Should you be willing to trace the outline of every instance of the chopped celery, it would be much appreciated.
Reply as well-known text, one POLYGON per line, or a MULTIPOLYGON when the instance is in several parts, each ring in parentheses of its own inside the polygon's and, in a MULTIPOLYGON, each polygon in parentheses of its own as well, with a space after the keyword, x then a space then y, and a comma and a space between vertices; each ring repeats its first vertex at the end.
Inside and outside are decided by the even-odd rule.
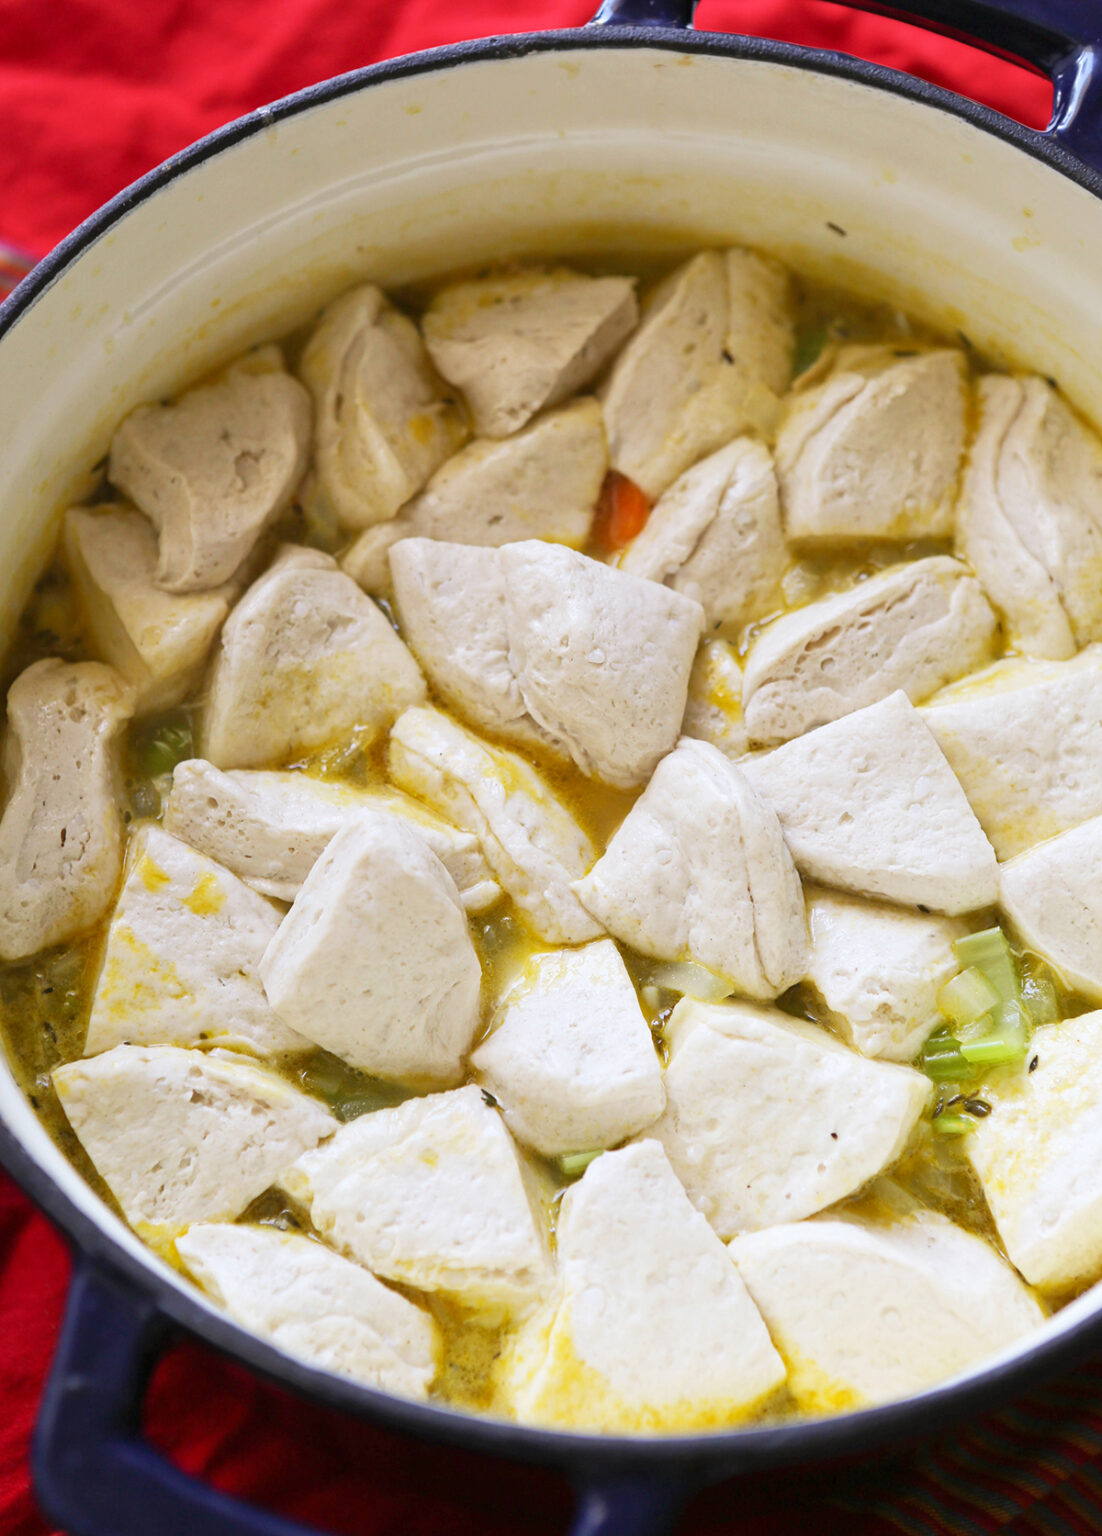
POLYGON ((798 332, 793 367, 793 376, 798 377, 820 357, 829 335, 825 326, 819 325, 798 332))
POLYGON ((319 1049, 295 1061, 294 1070, 304 1090, 326 1102, 338 1120, 347 1122, 384 1107, 392 1107, 410 1097, 410 1090, 371 1078, 328 1052, 319 1049))
POLYGON ((921 1067, 933 1081, 951 1081, 965 1079, 971 1076, 972 1070, 956 1039, 946 1031, 938 1031, 927 1040, 921 1056, 921 1067))
POLYGON ((932 1122, 934 1130, 939 1134, 952 1136, 963 1135, 972 1131, 974 1127, 974 1121, 966 1115, 951 1113, 942 1113, 934 1118, 932 1122))
POLYGON ((954 953, 963 967, 976 967, 1003 1001, 1017 1001, 1020 996, 1017 969, 1009 944, 1001 928, 995 927, 965 936, 953 944, 954 953))
MULTIPOLYGON (((940 989, 937 1000, 940 1011, 952 1021, 952 1034, 947 1027, 931 1036, 924 1048, 920 1065, 934 1082, 964 1081, 983 1068, 1020 1061, 1028 1047, 1030 1024, 1017 963, 1002 928, 994 927, 963 937, 952 946, 963 969, 940 989)), ((1055 1000, 1039 984, 1032 971, 1027 971, 1030 1001, 1036 1001, 1039 1010, 1055 1005, 1055 1000)))
POLYGON ((568 1178, 575 1178, 581 1175, 593 1160, 600 1156, 603 1149, 591 1150, 561 1155, 556 1160, 561 1173, 568 1178))
POLYGON ((984 1038, 992 1034, 995 1028, 995 1014, 987 1013, 967 1025, 959 1026, 956 1030, 957 1039, 960 1044, 984 1038))
POLYGON ((142 778, 155 778, 172 772, 177 764, 194 755, 194 740, 191 720, 183 710, 176 710, 154 722, 142 723, 132 734, 130 753, 136 774, 142 778))
POLYGON ((972 966, 947 981, 937 994, 937 1006, 943 1014, 959 1026, 966 1026, 988 1013, 1000 1003, 1000 997, 983 972, 977 966, 972 966))
POLYGON ((1004 1035, 1001 1031, 981 1039, 965 1042, 960 1047, 961 1053, 970 1064, 983 1066, 1004 1064, 1018 1060, 1024 1055, 1026 1047, 1025 1039, 1014 1032, 1004 1035))

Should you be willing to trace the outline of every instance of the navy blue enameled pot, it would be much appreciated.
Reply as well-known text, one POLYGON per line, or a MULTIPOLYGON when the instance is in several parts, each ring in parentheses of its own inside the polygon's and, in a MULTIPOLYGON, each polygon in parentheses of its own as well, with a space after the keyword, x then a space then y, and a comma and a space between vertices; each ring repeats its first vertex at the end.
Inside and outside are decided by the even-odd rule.
MULTIPOLYGON (((77 495, 123 412, 313 313, 320 302, 365 275, 392 284, 493 257, 640 248, 667 253, 740 240, 774 249, 805 271, 850 282, 968 332, 985 351, 1054 376, 1081 407, 1102 421, 1102 5, 1095 0, 925 0, 864 8, 926 24, 1034 64, 1055 82, 1054 120, 1040 133, 911 78, 839 55, 691 30, 693 0, 606 0, 592 25, 575 31, 497 38, 396 60, 313 87, 213 133, 117 197, 54 251, 0 308, 0 616, 16 614, 56 532, 57 510, 77 495)), ((0 1064, 0 1161, 70 1240, 76 1264, 68 1308, 34 1443, 35 1481, 44 1510, 75 1536, 305 1536, 299 1526, 238 1503, 179 1472, 141 1438, 140 1403, 149 1372, 171 1338, 188 1333, 307 1398, 423 1438, 560 1468, 579 1490, 574 1536, 653 1536, 672 1527, 687 1492, 713 1480, 868 1452, 982 1410, 1102 1346, 1102 1302, 1082 1297, 1020 1349, 968 1377, 890 1407, 786 1426, 645 1439, 550 1433, 393 1398, 295 1362, 219 1315, 106 1212, 53 1145, 0 1064)))

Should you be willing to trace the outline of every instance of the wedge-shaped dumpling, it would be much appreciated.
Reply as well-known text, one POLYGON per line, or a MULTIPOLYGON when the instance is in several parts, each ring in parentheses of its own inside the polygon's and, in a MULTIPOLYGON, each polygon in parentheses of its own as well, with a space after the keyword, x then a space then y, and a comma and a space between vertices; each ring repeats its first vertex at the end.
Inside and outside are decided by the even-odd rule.
POLYGON ((1021 405, 1004 442, 998 480, 1005 510, 1027 548, 1054 579, 1078 645, 1102 639, 1102 442, 1072 411, 1050 383, 1036 376, 1016 379, 1021 405))
POLYGON ((584 398, 541 416, 514 436, 502 440, 479 439, 462 449, 436 472, 425 488, 393 520, 364 531, 341 559, 342 568, 368 592, 381 592, 391 585, 387 551, 402 538, 425 537, 461 544, 498 547, 509 542, 536 537, 578 548, 586 541, 608 462, 602 412, 597 400, 584 398))
POLYGON ((748 750, 748 739, 742 709, 742 671, 732 646, 725 640, 713 638, 704 641, 697 653, 690 676, 688 695, 682 726, 682 735, 709 742, 733 760, 740 757, 748 750))
POLYGON ((894 566, 848 590, 788 613, 765 627, 750 649, 743 678, 743 710, 750 740, 771 746, 880 700, 900 688, 916 703, 963 674, 990 663, 994 657, 997 622, 979 584, 959 562, 942 556, 894 566))
POLYGON ((458 408, 435 373, 414 322, 390 305, 378 287, 364 284, 339 298, 325 310, 301 357, 301 374, 314 399, 317 423, 315 466, 321 491, 342 523, 353 528, 364 528, 391 518, 463 442, 467 432, 458 408))
POLYGON ((966 367, 962 353, 952 350, 929 350, 902 357, 891 347, 861 346, 840 350, 829 377, 794 396, 777 438, 776 459, 787 533, 792 539, 909 539, 950 535, 966 429, 966 367))
POLYGON ((530 720, 510 655, 505 575, 499 551, 419 538, 403 541, 390 551, 395 604, 405 638, 442 698, 485 729, 528 743, 536 741, 558 745, 530 720))
POLYGON ((91 928, 104 916, 117 889, 125 835, 115 790, 115 743, 134 707, 134 691, 115 670, 96 662, 69 663, 50 658, 30 665, 13 683, 8 693, 4 772, 9 795, 0 824, 0 960, 15 961, 91 928))
POLYGON ((817 1414, 870 1406, 908 1396, 976 1366, 1041 1325, 1044 1311, 1007 1264, 984 1242, 933 1211, 917 1208, 878 1220, 856 1215, 788 1224, 738 1237, 728 1249, 788 1368, 788 1386, 800 1411, 817 1414))
POLYGON ((303 773, 256 770, 223 771, 199 758, 177 764, 164 812, 165 829, 218 860, 261 894, 291 902, 334 834, 365 810, 383 811, 409 823, 448 870, 468 911, 482 911, 499 898, 500 894, 476 837, 453 826, 398 790, 388 787, 362 789, 350 784, 312 778, 303 773))
POLYGON ((781 524, 776 480, 771 455, 761 443, 744 436, 687 470, 657 501, 643 529, 620 558, 619 567, 632 574, 664 583, 703 604, 709 631, 720 624, 743 624, 777 606, 780 580, 788 560, 781 524))
POLYGON ((198 685, 213 642, 229 612, 236 592, 232 584, 201 592, 172 593, 155 584, 156 537, 151 523, 138 513, 120 508, 91 511, 75 507, 66 514, 63 537, 66 557, 96 650, 136 689, 136 709, 151 710, 177 704, 198 685))
POLYGON ((418 666, 381 611, 329 557, 314 550, 290 546, 248 590, 225 625, 213 665, 201 732, 202 755, 221 768, 262 766, 281 763, 294 754, 330 744, 357 728, 367 738, 382 731, 408 706, 424 699, 425 685, 418 666))
POLYGON ((1000 867, 1000 904, 1025 948, 1038 952, 1058 970, 1070 987, 1102 1003, 1102 816, 1096 817, 1009 860, 1000 867))
POLYGON ((778 814, 796 864, 805 876, 845 890, 956 915, 994 903, 998 893, 996 856, 939 746, 904 693, 899 692, 743 763, 747 775, 778 814))
POLYGON ((365 811, 338 831, 307 876, 291 908, 270 941, 259 965, 269 1003, 284 1022, 352 1065, 380 1078, 449 1084, 457 1080, 478 1023, 481 972, 455 882, 411 826, 382 812, 365 811))
POLYGON ((1071 657, 1075 651, 1075 638, 1057 586, 1049 572, 1024 542, 1007 504, 1003 473, 1006 439, 1022 405, 1018 380, 1000 375, 987 375, 977 382, 978 424, 963 479, 957 514, 956 551, 973 566, 990 598, 1004 616, 1008 642, 1028 656, 1056 659, 1071 657))
POLYGON ((1039 1028, 1030 1044, 1030 1067, 985 1083, 984 1094, 992 1109, 965 1140, 965 1151, 980 1181, 1007 1255, 1028 1283, 1057 1292, 1098 1278, 1102 1271, 1102 1185, 1097 1174, 1102 1156, 1102 1010, 1039 1028))
POLYGON ((562 402, 595 378, 637 323, 633 279, 620 277, 590 278, 566 268, 519 270, 452 284, 438 291, 421 321, 426 344, 441 375, 462 390, 479 435, 503 438, 521 428, 536 412, 562 402))
POLYGON ((839 1033, 865 1055, 896 1061, 912 1061, 928 1036, 944 1023, 936 1002, 938 990, 961 969, 951 944, 964 935, 967 926, 960 920, 916 913, 820 889, 807 893, 812 942, 806 978, 821 996, 839 1033))
POLYGON ((640 952, 668 961, 693 961, 727 978, 740 991, 753 997, 774 998, 803 976, 809 954, 808 935, 801 884, 776 815, 737 766, 707 743, 685 737, 657 769, 646 790, 625 817, 601 859, 574 887, 583 904, 610 932, 640 952))
POLYGON ((489 1034, 472 1056, 472 1067, 500 1104, 509 1130, 521 1141, 547 1156, 615 1145, 653 1122, 665 1104, 661 1067, 631 980, 615 945, 606 938, 578 949, 537 953, 501 1000, 489 1034))
POLYGON ((704 617, 696 601, 646 580, 637 579, 562 547, 530 541, 505 547, 500 554, 504 574, 510 653, 529 714, 546 731, 561 737, 579 769, 625 789, 643 783, 677 739, 686 701, 689 677, 704 617))
POLYGON ((435 1375, 441 1346, 438 1329, 426 1311, 381 1283, 367 1270, 308 1238, 264 1226, 199 1223, 176 1240, 176 1251, 198 1283, 238 1322, 264 1336, 281 1349, 312 1364, 406 1397, 425 1398, 435 1375))
POLYGON ((553 944, 583 942, 600 936, 603 931, 578 900, 570 885, 593 864, 598 851, 567 808, 540 776, 521 756, 486 744, 436 710, 417 708, 406 711, 392 729, 388 752, 389 771, 396 784, 478 838, 487 861, 498 880, 541 939, 553 944))
POLYGON ((657 499, 685 470, 751 427, 768 433, 775 423, 779 398, 790 382, 794 347, 794 316, 790 278, 779 264, 745 249, 700 253, 665 279, 651 296, 638 331, 617 359, 603 395, 612 467, 635 481, 651 499, 657 499))
POLYGON ((190 390, 173 404, 141 406, 125 419, 112 440, 107 478, 145 513, 160 532, 156 582, 171 591, 186 592, 216 588, 233 576, 270 520, 288 504, 307 466, 312 416, 308 394, 283 368, 277 349, 267 349, 229 369, 219 381, 190 390))
POLYGON ((169 1240, 196 1221, 232 1221, 301 1156, 335 1129, 336 1122, 321 1102, 302 1093, 279 1076, 240 1057, 165 1046, 120 1045, 102 1054, 54 1068, 52 1076, 62 1107, 89 1157, 139 1235, 155 1241, 169 1240))
POLYGON ((1063 659, 1073 654, 1075 645, 1102 638, 1102 443, 1072 412, 1049 383, 1039 378, 990 375, 978 383, 979 425, 964 486, 958 522, 958 543, 996 604, 1003 610, 1011 643, 1030 656, 1063 659))
POLYGON ((283 1182, 290 1194, 308 1204, 313 1224, 341 1250, 385 1278, 426 1291, 441 1291, 473 1311, 524 1311, 550 1284, 550 1263, 542 1231, 538 1229, 516 1149, 497 1111, 486 1104, 479 1088, 469 1085, 450 1092, 412 1099, 399 1106, 365 1115, 342 1128, 328 1144, 302 1158, 283 1182))
POLYGON ((609 1431, 667 1431, 724 1426, 748 1417, 783 1384, 785 1372, 764 1325, 723 1245, 691 1204, 658 1145, 650 1140, 597 1158, 563 1198, 556 1227, 561 1293, 549 1327, 546 1315, 530 1323, 508 1368, 510 1397, 521 1422, 609 1431))
POLYGON ((1067 662, 1005 661, 940 693, 921 713, 962 785, 975 814, 1003 861, 1102 812, 1102 647, 1093 646, 1067 662))
POLYGON ((390 555, 396 605, 407 640, 439 692, 477 726, 529 743, 538 740, 567 754, 582 771, 624 789, 642 783, 677 739, 703 615, 697 602, 561 546, 530 540, 491 550, 417 539, 396 544, 390 555))
POLYGON ((899 1158, 932 1092, 928 1078, 911 1068, 863 1058, 817 1027, 776 1010, 743 1003, 706 1004, 686 997, 677 1005, 665 1030, 670 1052, 666 1074, 667 1108, 646 1134, 661 1142, 691 1198, 723 1238, 812 1215, 855 1191, 899 1158))
POLYGON ((279 1021, 268 1005, 257 967, 281 920, 278 910, 220 865, 154 825, 145 825, 132 837, 122 889, 110 923, 103 960, 92 1001, 84 1054, 91 1057, 122 1043, 188 1045, 209 1043, 253 1050, 263 1055, 308 1050, 311 1042, 279 1021))

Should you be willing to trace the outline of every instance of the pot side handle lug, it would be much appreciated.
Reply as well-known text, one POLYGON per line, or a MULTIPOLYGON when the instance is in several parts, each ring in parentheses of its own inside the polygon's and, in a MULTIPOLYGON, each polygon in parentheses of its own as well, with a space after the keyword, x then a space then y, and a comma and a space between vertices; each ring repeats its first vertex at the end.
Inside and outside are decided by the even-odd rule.
POLYGON ((153 1301, 121 1279, 86 1260, 77 1259, 61 1334, 35 1428, 32 1462, 36 1494, 49 1519, 72 1536, 216 1536, 317 1536, 303 1525, 239 1502, 180 1471, 143 1439, 140 1427, 141 1406, 149 1374, 171 1331, 153 1301))
MULTIPOLYGON (((319 1536, 313 1529, 242 1502, 179 1470, 147 1442, 141 1432, 141 1408, 151 1372, 173 1331, 153 1299, 112 1271, 87 1258, 77 1256, 59 1341, 40 1407, 31 1451, 35 1491, 44 1514, 70 1536, 271 1536, 319 1536)), ((577 1471, 578 1505, 570 1536, 669 1536, 687 1497, 708 1479, 703 1473, 681 1466, 658 1471, 635 1462, 577 1471)))
MULTIPOLYGON (((1096 171, 1102 173, 1102 4, 1097 0, 900 0, 840 0, 853 8, 916 24, 1034 66, 1054 82, 1053 116, 1044 134, 1096 171)), ((692 26, 697 0, 604 0, 590 25, 601 25, 684 30, 692 26)))
POLYGON ((603 0, 590 25, 635 26, 683 30, 691 27, 698 0, 603 0))
POLYGON ((1031 64, 1052 80, 1054 87, 1053 116, 1044 133, 1097 172, 1102 170, 1102 7, 1097 0, 902 0, 841 0, 855 8, 922 25, 965 42, 975 43, 994 53, 1031 64))
POLYGON ((685 1468, 668 1468, 662 1473, 636 1466, 590 1473, 577 1477, 578 1505, 569 1536, 667 1536, 674 1530, 686 1501, 708 1479, 685 1468))

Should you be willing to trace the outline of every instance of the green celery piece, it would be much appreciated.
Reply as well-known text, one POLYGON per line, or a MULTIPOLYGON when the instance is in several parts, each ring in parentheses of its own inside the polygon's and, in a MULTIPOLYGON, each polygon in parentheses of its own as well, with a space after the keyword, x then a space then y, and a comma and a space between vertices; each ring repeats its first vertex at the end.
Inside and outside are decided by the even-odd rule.
POLYGON ((971 966, 952 977, 937 993, 937 1005, 941 1012, 958 1026, 967 1026, 988 1013, 1000 1003, 1000 996, 982 971, 976 966, 971 966))
POLYGON ((828 332, 825 326, 819 325, 806 330, 798 331, 793 366, 793 377, 797 377, 815 362, 820 356, 827 341, 828 332))
POLYGON ((960 1049, 965 1059, 975 1064, 992 1065, 1014 1061, 1023 1057, 1028 1045, 1029 1033, 1027 1018, 1019 1001, 1013 1000, 1001 1004, 996 1011, 993 1029, 980 1036, 962 1041, 960 1049))
POLYGON ((946 1032, 939 1031, 928 1039, 923 1049, 921 1060, 922 1069, 933 1081, 951 1081, 969 1077, 971 1069, 967 1060, 962 1054, 958 1041, 946 1032))
POLYGON ((965 937, 953 943, 953 951, 962 966, 978 968, 1004 1002, 1019 1001, 1020 993, 1016 964, 1002 928, 994 927, 965 937))
POLYGON ((183 712, 177 711, 149 729, 141 731, 132 749, 132 758, 141 777, 155 778, 171 772, 178 763, 194 756, 195 747, 191 721, 183 712))
POLYGON ((600 1156, 603 1149, 591 1150, 561 1155, 556 1160, 561 1173, 568 1178, 574 1178, 580 1176, 593 1161, 600 1156))
POLYGON ((347 1123, 367 1113, 376 1111, 381 1107, 379 1095, 371 1093, 342 1097, 333 1104, 333 1110, 337 1119, 343 1123, 347 1123))
POLYGON ((954 1136, 967 1134, 974 1129, 974 1122, 969 1116, 950 1113, 942 1113, 932 1121, 933 1128, 938 1134, 954 1136))
POLYGON ((947 1025, 942 1025, 928 1036, 924 1048, 932 1049, 952 1046, 956 1044, 955 1038, 947 1025))
POLYGON ((971 1065, 996 1065, 1011 1062, 1019 1059, 1025 1054, 1026 1044, 1024 1039, 1014 1032, 1007 1036, 997 1033, 978 1040, 962 1043, 961 1053, 971 1065))
POLYGON ((319 1049, 295 1063, 295 1071, 300 1083, 305 1091, 324 1100, 339 1121, 346 1122, 378 1109, 396 1105, 410 1096, 409 1090, 369 1077, 328 1052, 319 1049))

